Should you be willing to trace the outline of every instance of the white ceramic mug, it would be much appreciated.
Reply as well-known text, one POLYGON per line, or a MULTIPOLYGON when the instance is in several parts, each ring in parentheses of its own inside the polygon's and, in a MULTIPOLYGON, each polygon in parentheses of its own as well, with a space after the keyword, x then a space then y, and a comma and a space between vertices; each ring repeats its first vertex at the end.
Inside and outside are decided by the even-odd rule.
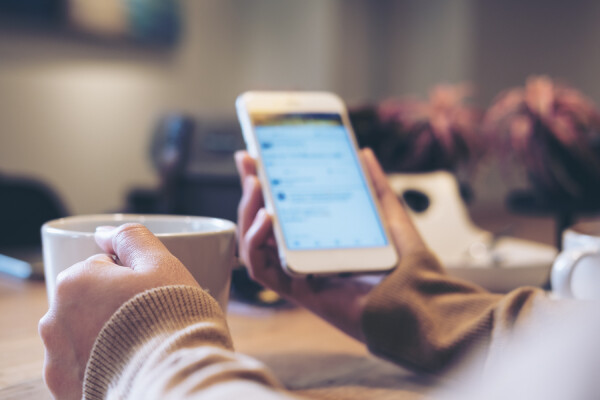
POLYGON ((566 230, 563 235, 563 250, 556 259, 552 267, 551 282, 553 293, 562 298, 591 299, 600 299, 600 221, 594 221, 575 225, 566 230))
POLYGON ((209 292, 218 302, 223 310, 226 310, 230 286, 231 271, 235 261, 235 224, 229 221, 215 218, 188 216, 162 215, 108 214, 104 215, 86 215, 70 217, 50 221, 42 226, 42 241, 45 277, 49 301, 54 297, 57 274, 73 265, 91 256, 102 252, 94 240, 94 233, 97 226, 116 226, 126 223, 141 223, 157 236, 170 252, 176 256, 188 269, 201 286, 209 292))

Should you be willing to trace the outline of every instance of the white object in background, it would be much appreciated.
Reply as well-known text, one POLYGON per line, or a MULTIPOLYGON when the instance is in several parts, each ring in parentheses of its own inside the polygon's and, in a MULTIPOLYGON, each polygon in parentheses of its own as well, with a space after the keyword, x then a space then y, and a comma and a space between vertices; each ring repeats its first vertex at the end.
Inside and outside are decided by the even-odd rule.
POLYGON ((552 269, 551 278, 551 285, 554 294, 561 298, 592 299, 600 299, 600 222, 591 222, 578 224, 566 230, 563 235, 563 250, 556 259, 552 269))
POLYGON ((421 213, 406 207, 413 221, 429 247, 438 257, 451 275, 472 281, 494 292, 506 292, 520 286, 543 286, 548 280, 550 269, 557 253, 555 247, 531 241, 510 237, 496 237, 493 233, 477 227, 472 221, 461 197, 457 180, 451 173, 444 171, 438 171, 427 173, 399 174, 388 174, 388 179, 393 190, 402 199, 405 193, 412 191, 425 195, 429 203, 421 213))
POLYGON ((231 271, 235 263, 235 223, 217 218, 161 215, 107 214, 105 215, 87 215, 63 218, 51 221, 42 226, 42 243, 46 284, 50 303, 53 298, 58 274, 72 265, 86 259, 91 256, 102 252, 95 242, 94 233, 97 226, 116 226, 127 223, 141 223, 157 236, 166 247, 173 254, 186 266, 198 283, 218 301, 223 311, 226 310, 229 295, 231 271))

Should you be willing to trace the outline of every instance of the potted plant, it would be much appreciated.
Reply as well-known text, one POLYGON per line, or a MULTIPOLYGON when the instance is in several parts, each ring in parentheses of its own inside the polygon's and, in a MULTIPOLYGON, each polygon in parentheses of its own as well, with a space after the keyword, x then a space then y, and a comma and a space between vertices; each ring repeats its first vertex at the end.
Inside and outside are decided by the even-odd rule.
POLYGON ((539 198, 546 202, 566 204, 574 202, 582 205, 596 203, 600 200, 600 115, 593 103, 578 91, 564 84, 560 84, 545 76, 533 76, 527 79, 525 86, 510 89, 500 94, 486 113, 482 123, 482 129, 484 136, 488 137, 493 148, 497 149, 504 165, 511 165, 515 161, 523 166, 534 190, 539 198))
POLYGON ((360 145, 371 147, 378 157, 384 168, 389 172, 428 172, 442 169, 454 172, 463 167, 472 167, 480 157, 482 148, 478 131, 481 114, 477 109, 465 103, 471 92, 468 85, 438 85, 431 90, 427 101, 411 97, 387 99, 372 107, 359 109, 351 111, 351 117, 360 145))
POLYGON ((425 173, 440 170, 446 170, 453 173, 457 178, 463 199, 469 202, 472 198, 472 192, 468 182, 483 154, 483 148, 479 128, 482 112, 467 103, 472 91, 469 85, 454 85, 443 84, 433 87, 427 100, 411 97, 387 99, 371 107, 364 107, 352 110, 350 116, 360 145, 372 148, 387 173, 425 173))

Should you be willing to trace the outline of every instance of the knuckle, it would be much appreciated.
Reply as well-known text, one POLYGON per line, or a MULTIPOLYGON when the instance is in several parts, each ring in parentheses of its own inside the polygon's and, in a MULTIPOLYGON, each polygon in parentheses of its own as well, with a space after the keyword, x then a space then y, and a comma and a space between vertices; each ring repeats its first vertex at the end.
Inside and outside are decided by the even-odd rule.
POLYGON ((87 260, 74 265, 58 274, 56 279, 55 294, 58 299, 64 299, 76 295, 86 269, 87 260))
POLYGON ((152 234, 144 225, 137 223, 127 223, 118 227, 113 239, 113 247, 118 255, 121 250, 132 251, 136 249, 136 243, 146 242, 152 234))
POLYGON ((55 291, 57 298, 61 298, 68 294, 72 289, 73 280, 71 276, 72 275, 69 270, 64 270, 66 271, 61 271, 58 275, 56 279, 56 286, 55 291))
POLYGON ((107 260, 107 256, 104 254, 96 254, 89 257, 85 260, 83 264, 86 269, 89 268, 93 268, 96 264, 101 263, 105 263, 107 260))
POLYGON ((73 292, 73 287, 70 279, 64 279, 66 280, 57 281, 55 292, 55 296, 57 300, 62 299, 69 298, 73 292))
POLYGON ((132 238, 141 235, 147 234, 148 230, 144 225, 137 223, 127 223, 118 227, 115 235, 114 236, 114 241, 120 242, 124 241, 127 242, 132 238))
POLYGON ((95 254, 87 258, 86 262, 92 263, 100 261, 104 261, 106 259, 106 255, 105 254, 97 253, 99 254, 95 254))
POLYGON ((51 318, 46 313, 40 320, 38 324, 38 332, 45 346, 48 347, 49 342, 49 338, 53 335, 54 329, 54 325, 51 318))

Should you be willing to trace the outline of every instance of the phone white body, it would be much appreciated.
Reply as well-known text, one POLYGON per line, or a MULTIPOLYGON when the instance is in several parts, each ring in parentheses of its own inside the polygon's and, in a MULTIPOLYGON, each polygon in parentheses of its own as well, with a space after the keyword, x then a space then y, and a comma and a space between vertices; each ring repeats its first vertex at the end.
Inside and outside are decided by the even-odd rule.
POLYGON ((362 164, 354 135, 344 103, 338 96, 325 92, 246 92, 237 98, 236 107, 248 153, 256 160, 257 172, 262 187, 266 210, 273 216, 275 237, 282 266, 290 275, 299 276, 378 272, 392 269, 397 264, 397 253, 391 240, 369 177, 362 164))

